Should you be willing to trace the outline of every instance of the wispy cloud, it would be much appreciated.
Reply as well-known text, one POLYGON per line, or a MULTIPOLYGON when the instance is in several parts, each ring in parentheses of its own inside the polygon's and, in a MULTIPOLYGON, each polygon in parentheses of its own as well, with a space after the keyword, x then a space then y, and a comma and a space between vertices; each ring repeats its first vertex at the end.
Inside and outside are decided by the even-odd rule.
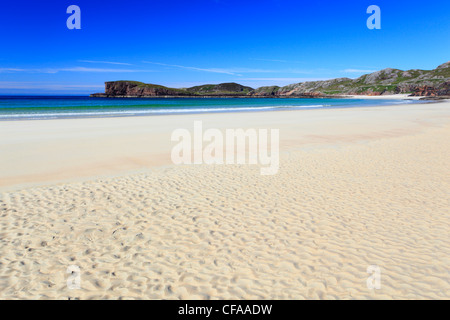
POLYGON ((262 61, 271 62, 289 63, 302 63, 302 61, 294 61, 278 59, 273 59, 257 58, 251 58, 250 60, 262 61))
POLYGON ((256 88, 264 86, 273 86, 275 85, 280 87, 296 83, 300 83, 310 81, 328 80, 324 78, 306 78, 284 77, 262 77, 260 78, 241 78, 233 80, 242 84, 250 86, 256 88))
POLYGON ((78 62, 91 63, 104 64, 121 65, 126 65, 130 66, 133 64, 128 63, 118 62, 106 61, 102 61, 86 60, 78 60, 78 62))
POLYGON ((241 76, 240 75, 233 71, 227 69, 217 68, 203 68, 187 66, 177 65, 162 63, 146 61, 143 61, 143 63, 165 66, 179 68, 191 70, 201 71, 208 72, 224 74, 235 75, 241 76))
POLYGON ((96 68, 76 67, 72 67, 70 68, 64 68, 58 69, 58 71, 75 72, 108 72, 106 73, 115 72, 153 72, 150 70, 145 70, 125 69, 114 69, 96 68))
POLYGON ((0 68, 0 73, 18 72, 22 72, 26 70, 25 69, 13 68, 0 68))
POLYGON ((371 73, 376 71, 377 70, 363 69, 344 69, 346 70, 342 70, 341 72, 348 73, 371 73))
POLYGON ((97 89, 104 88, 104 85, 92 84, 55 84, 51 83, 33 82, 16 82, 0 81, 0 89, 26 89, 49 90, 68 90, 91 89, 97 89))
POLYGON ((324 80, 328 80, 325 78, 240 78, 239 80, 235 80, 237 81, 241 80, 242 81, 283 81, 283 82, 287 81, 291 81, 292 83, 296 82, 315 81, 324 80))
POLYGON ((47 73, 52 74, 60 72, 85 72, 108 73, 123 73, 146 72, 156 72, 153 70, 125 69, 101 68, 91 68, 76 66, 77 67, 55 68, 30 68, 26 69, 18 68, 0 68, 0 73, 12 73, 16 72, 35 73, 47 73))
POLYGON ((277 73, 300 74, 312 74, 316 72, 313 70, 286 69, 280 70, 271 69, 249 68, 236 67, 226 68, 204 68, 188 66, 179 65, 147 61, 142 61, 143 63, 147 63, 157 65, 177 68, 215 73, 226 74, 238 76, 242 76, 247 73, 277 73))
POLYGON ((271 73, 284 74, 282 73, 289 74, 313 74, 317 71, 312 70, 292 69, 293 68, 285 69, 267 69, 247 68, 238 68, 234 69, 236 72, 245 73, 271 73))

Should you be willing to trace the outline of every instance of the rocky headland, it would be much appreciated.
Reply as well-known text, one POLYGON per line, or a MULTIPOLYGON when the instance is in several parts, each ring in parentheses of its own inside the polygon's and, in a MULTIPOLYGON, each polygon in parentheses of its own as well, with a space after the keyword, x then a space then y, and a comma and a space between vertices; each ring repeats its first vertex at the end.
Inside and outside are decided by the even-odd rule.
POLYGON ((133 81, 115 81, 105 82, 105 92, 92 94, 91 97, 123 98, 152 97, 233 97, 245 98, 266 97, 280 98, 284 97, 313 98, 336 97, 347 95, 368 95, 375 96, 379 95, 408 94, 412 96, 418 96, 442 98, 450 97, 450 60, 432 70, 426 70, 414 69, 405 71, 397 69, 388 68, 365 75, 355 79, 345 78, 340 78, 323 81, 310 81, 293 84, 281 87, 277 86, 268 86, 253 88, 234 83, 209 84, 187 88, 171 88, 159 85, 133 81))

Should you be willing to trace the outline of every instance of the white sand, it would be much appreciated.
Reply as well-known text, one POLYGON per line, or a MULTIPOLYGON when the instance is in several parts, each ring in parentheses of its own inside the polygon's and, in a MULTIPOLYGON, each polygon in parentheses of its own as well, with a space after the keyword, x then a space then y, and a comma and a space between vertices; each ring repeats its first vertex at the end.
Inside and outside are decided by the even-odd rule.
POLYGON ((420 96, 410 96, 410 94, 394 94, 390 95, 376 95, 372 96, 366 95, 343 95, 348 98, 361 99, 371 99, 392 100, 419 100, 424 97, 420 96))
POLYGON ((300 299, 403 298, 450 299, 450 170, 450 103, 368 108, 127 118, 2 122, 0 126, 0 185, 0 298, 80 299, 99 298, 169 298, 300 299), (192 128, 194 120, 203 120, 206 127, 231 128, 279 128, 282 148, 279 174, 272 176, 261 176, 257 166, 206 165, 170 166, 170 134, 174 128, 192 128), (68 290, 66 269, 70 264, 81 267, 81 289, 68 290), (367 289, 368 265, 378 265, 381 270, 381 290, 367 289))

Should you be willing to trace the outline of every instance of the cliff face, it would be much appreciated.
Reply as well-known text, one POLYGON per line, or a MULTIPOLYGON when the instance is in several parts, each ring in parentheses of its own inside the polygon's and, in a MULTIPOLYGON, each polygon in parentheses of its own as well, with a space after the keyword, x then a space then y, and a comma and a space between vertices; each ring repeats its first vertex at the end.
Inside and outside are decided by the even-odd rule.
POLYGON ((414 91, 413 96, 449 96, 450 98, 450 81, 441 84, 434 87, 432 86, 424 86, 416 87, 414 91))
POLYGON ((110 82, 105 82, 105 94, 95 94, 90 96, 103 97, 143 97, 166 96, 187 96, 191 94, 183 90, 169 88, 162 86, 150 84, 145 84, 140 82, 132 81, 114 81, 110 82))
POLYGON ((409 93, 415 96, 450 96, 450 61, 432 70, 422 70, 416 69, 405 71, 389 68, 367 74, 355 79, 341 78, 323 81, 312 81, 293 84, 282 87, 274 86, 262 87, 255 89, 235 83, 210 84, 183 89, 168 88, 163 86, 133 81, 114 81, 105 83, 105 93, 92 94, 93 97, 153 97, 162 96, 210 97, 214 96, 233 97, 321 97, 345 95, 379 95, 409 93))

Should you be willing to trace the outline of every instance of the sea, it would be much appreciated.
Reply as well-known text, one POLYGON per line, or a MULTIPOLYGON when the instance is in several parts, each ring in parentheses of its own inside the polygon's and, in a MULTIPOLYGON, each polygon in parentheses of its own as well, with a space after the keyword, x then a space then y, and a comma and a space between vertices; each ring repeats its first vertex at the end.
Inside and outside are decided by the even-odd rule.
POLYGON ((184 114, 236 112, 261 112, 288 110, 328 109, 339 108, 370 107, 376 107, 399 104, 418 103, 417 100, 364 99, 320 98, 93 98, 86 96, 0 96, 0 120, 41 120, 69 118, 114 117, 137 116, 150 116, 184 114))

